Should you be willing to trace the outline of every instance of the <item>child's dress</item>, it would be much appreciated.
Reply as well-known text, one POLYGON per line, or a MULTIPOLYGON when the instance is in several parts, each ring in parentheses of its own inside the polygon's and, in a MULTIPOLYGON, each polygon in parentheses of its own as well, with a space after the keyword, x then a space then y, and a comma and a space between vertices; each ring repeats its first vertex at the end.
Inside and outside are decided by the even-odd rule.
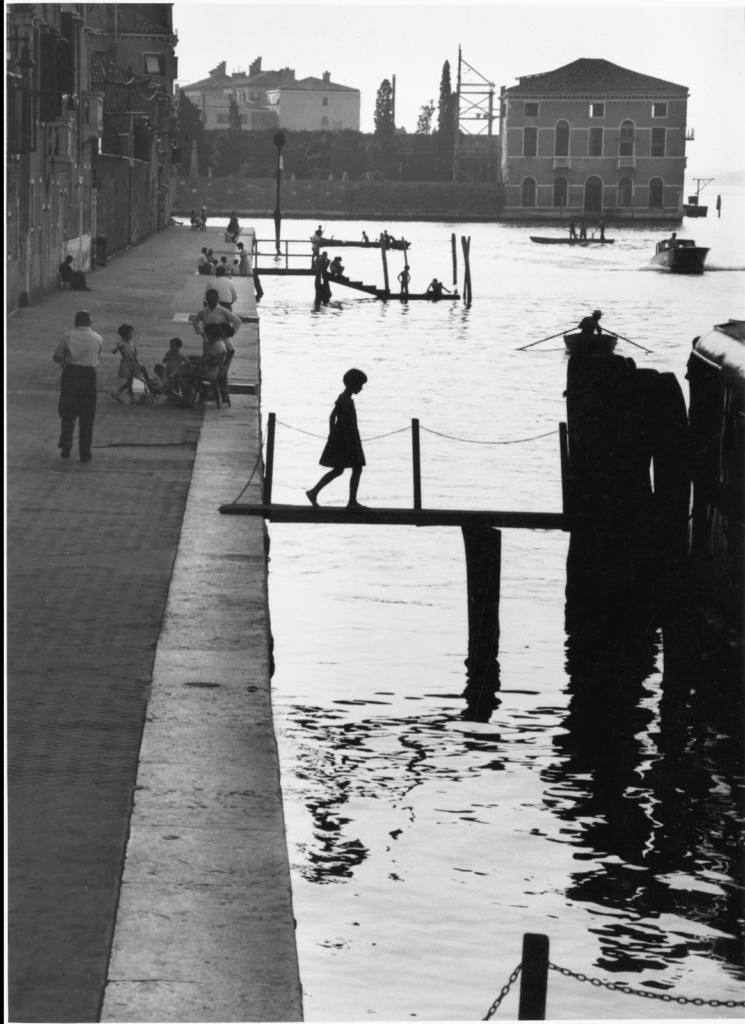
POLYGON ((333 418, 328 440, 319 461, 320 465, 331 468, 352 468, 365 466, 366 462, 358 429, 354 401, 342 393, 337 400, 332 414, 333 418))
POLYGON ((131 379, 141 375, 142 371, 137 358, 137 351, 135 346, 127 342, 120 342, 113 351, 121 353, 121 359, 118 372, 118 378, 131 379))

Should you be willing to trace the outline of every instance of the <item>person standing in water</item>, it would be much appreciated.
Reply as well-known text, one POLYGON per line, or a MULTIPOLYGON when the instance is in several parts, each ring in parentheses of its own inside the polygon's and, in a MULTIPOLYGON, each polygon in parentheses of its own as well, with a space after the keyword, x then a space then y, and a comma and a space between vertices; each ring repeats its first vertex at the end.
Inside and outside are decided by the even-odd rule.
POLYGON ((368 378, 362 370, 352 368, 343 375, 345 389, 337 399, 329 421, 329 437, 320 459, 320 465, 332 468, 306 494, 312 505, 317 506, 318 493, 332 481, 343 474, 345 468, 352 469, 350 481, 348 508, 366 508, 357 501, 357 496, 362 470, 366 463, 357 424, 356 413, 353 395, 360 393, 368 378))

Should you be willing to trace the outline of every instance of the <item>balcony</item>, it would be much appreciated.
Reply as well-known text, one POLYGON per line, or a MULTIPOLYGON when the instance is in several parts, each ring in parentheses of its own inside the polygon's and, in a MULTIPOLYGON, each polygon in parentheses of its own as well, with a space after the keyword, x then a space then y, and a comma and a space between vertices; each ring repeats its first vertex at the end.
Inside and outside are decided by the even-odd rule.
POLYGON ((571 167, 571 158, 567 156, 555 156, 553 162, 553 170, 569 170, 571 167))
POLYGON ((636 158, 633 156, 619 156, 617 162, 617 169, 635 169, 636 165, 636 158))

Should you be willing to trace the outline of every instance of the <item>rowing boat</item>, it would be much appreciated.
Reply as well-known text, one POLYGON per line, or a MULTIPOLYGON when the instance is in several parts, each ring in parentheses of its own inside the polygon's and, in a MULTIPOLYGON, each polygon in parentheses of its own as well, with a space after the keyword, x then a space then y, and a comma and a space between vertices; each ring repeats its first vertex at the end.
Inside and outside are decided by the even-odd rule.
POLYGON ((610 354, 615 349, 617 342, 617 336, 607 333, 599 335, 594 335, 589 339, 578 332, 571 333, 564 334, 564 340, 566 348, 570 355, 581 354, 593 355, 610 354))
POLYGON ((589 245, 595 245, 614 244, 615 239, 596 239, 592 238, 583 240, 567 238, 546 237, 538 236, 530 236, 532 242, 543 244, 559 244, 584 246, 589 245))
MULTIPOLYGON (((378 239, 367 242, 361 241, 350 241, 321 238, 319 245, 322 247, 348 247, 371 248, 381 248, 381 243, 378 239)), ((404 240, 390 239, 387 244, 386 248, 389 249, 407 251, 411 244, 404 240)), ((315 242, 315 237, 310 240, 315 242)))

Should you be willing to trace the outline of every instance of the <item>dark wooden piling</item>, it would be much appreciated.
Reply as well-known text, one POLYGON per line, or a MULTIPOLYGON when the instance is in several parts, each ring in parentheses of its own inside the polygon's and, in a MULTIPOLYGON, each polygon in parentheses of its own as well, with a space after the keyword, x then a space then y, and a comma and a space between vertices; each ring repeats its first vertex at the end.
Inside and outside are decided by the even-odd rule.
POLYGON ((420 443, 419 422, 419 418, 412 418, 412 441, 413 475, 414 509, 422 509, 421 484, 420 451, 420 443))
POLYGON ((492 711, 499 703, 495 696, 500 686, 498 654, 500 633, 499 610, 501 579, 501 530, 470 524, 461 526, 465 549, 466 563, 469 639, 466 663, 468 680, 464 694, 467 704, 467 717, 476 721, 488 721, 492 711))
POLYGON ((559 425, 560 455, 562 495, 562 510, 565 514, 569 511, 570 499, 570 479, 569 460, 568 437, 567 424, 562 421, 559 425))
POLYGON ((275 413, 271 412, 268 414, 267 435, 267 443, 265 469, 263 485, 263 501, 265 505, 271 505, 274 452, 274 448, 276 417, 275 413))
POLYGON ((464 302, 468 307, 472 302, 472 294, 470 264, 470 237, 461 236, 464 260, 464 266, 465 268, 464 277, 463 298, 464 302))
POLYGON ((383 242, 381 245, 381 254, 383 267, 384 281, 384 288, 386 297, 390 296, 389 274, 388 269, 386 247, 383 242))
POLYGON ((453 271, 453 284, 454 288, 457 288, 458 279, 457 278, 457 242, 455 233, 451 233, 451 240, 452 261, 453 271))
POLYGON ((547 935, 526 932, 523 937, 522 964, 518 1020, 545 1020, 548 971, 549 967, 549 940, 547 935))

